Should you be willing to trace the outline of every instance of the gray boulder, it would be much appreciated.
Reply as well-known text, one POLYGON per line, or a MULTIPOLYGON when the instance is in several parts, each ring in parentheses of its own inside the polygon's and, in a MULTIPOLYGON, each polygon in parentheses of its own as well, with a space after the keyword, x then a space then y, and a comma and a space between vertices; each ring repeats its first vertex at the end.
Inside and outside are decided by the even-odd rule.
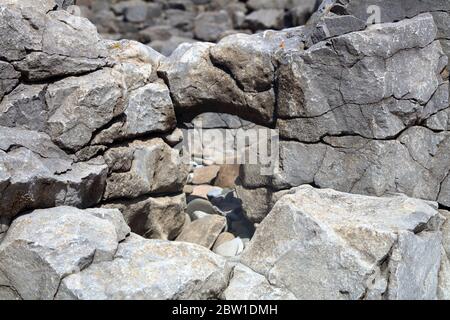
POLYGON ((25 210, 65 205, 85 208, 97 204, 101 199, 105 186, 107 167, 102 158, 97 158, 87 162, 76 163, 53 143, 47 135, 41 133, 14 128, 0 127, 0 170, 0 216, 12 217, 25 210))
POLYGON ((106 49, 94 25, 84 18, 70 15, 67 11, 57 11, 51 12, 46 15, 37 11, 33 8, 21 8, 16 6, 6 8, 1 12, 2 20, 9 23, 0 24, 1 35, 8 35, 8 39, 2 39, 3 46, 0 50, 0 56, 7 60, 12 62, 16 69, 28 80, 40 80, 57 77, 80 74, 98 69, 106 65, 106 49))
POLYGON ((47 119, 48 119, 48 109, 45 100, 45 91, 48 86, 39 84, 35 85, 28 85, 20 84, 0 102, 0 126, 21 128, 29 130, 40 131, 44 131, 47 119))
POLYGON ((441 236, 439 230, 442 220, 436 204, 398 195, 384 198, 380 198, 346 194, 327 189, 319 190, 306 185, 294 190, 279 200, 267 218, 262 222, 241 259, 242 263, 265 277, 272 286, 286 290, 299 299, 436 299, 441 253, 441 236))
POLYGON ((424 127, 416 126, 405 130, 396 140, 371 140, 355 136, 333 137, 325 137, 321 143, 313 144, 306 144, 293 141, 280 143, 280 159, 279 170, 271 176, 267 176, 259 180, 260 174, 258 169, 253 166, 243 166, 243 185, 248 189, 269 187, 275 190, 286 189, 303 184, 312 184, 345 192, 380 196, 392 192, 399 192, 415 198, 437 201, 443 205, 447 205, 448 183, 447 175, 450 170, 448 147, 450 136, 447 132, 436 133, 424 127), (299 168, 299 161, 303 164, 299 168))
POLYGON ((0 61, 0 102, 3 97, 14 89, 19 82, 20 73, 16 71, 12 65, 6 62, 2 61, 0 61))
POLYGON ((5 238, 0 246, 0 269, 10 281, 10 286, 14 288, 23 299, 53 299, 58 290, 62 279, 73 273, 77 273, 92 264, 112 260, 118 248, 118 243, 125 238, 121 229, 127 228, 118 210, 108 210, 96 209, 94 214, 70 207, 59 207, 51 209, 38 210, 14 220, 5 238), (119 223, 112 223, 110 219, 113 219, 119 223))
POLYGON ((433 114, 448 107, 448 97, 437 103, 433 100, 443 80, 441 73, 448 62, 438 41, 434 41, 436 34, 436 28, 431 15, 426 14, 396 23, 376 25, 365 31, 355 32, 332 39, 331 42, 321 42, 303 53, 292 55, 280 69, 279 92, 280 99, 279 116, 283 119, 279 121, 280 133, 283 138, 294 139, 304 142, 319 142, 324 136, 349 135, 357 135, 372 139, 386 139, 394 137, 412 124, 423 121, 433 114), (413 67, 421 71, 412 73, 413 67), (403 41, 396 41, 400 36, 403 41))
POLYGON ((156 138, 145 141, 141 141, 137 140, 122 147, 111 148, 105 154, 105 159, 110 170, 107 180, 104 196, 105 201, 119 198, 130 199, 149 194, 157 195, 165 193, 174 193, 181 192, 186 181, 188 173, 188 168, 178 151, 172 149, 161 138, 156 138))
POLYGON ((186 196, 183 194, 178 196, 168 197, 143 197, 131 200, 114 202, 101 206, 104 208, 118 208, 122 213, 125 220, 133 232, 147 238, 151 239, 174 240, 180 233, 185 223, 186 196))
POLYGON ((127 241, 120 245, 113 261, 95 264, 80 272, 66 277, 61 283, 56 299, 108 300, 121 300, 125 299, 136 300, 217 299, 227 284, 229 271, 224 259, 199 246, 185 243, 171 242, 156 240, 144 240, 138 238, 132 241, 127 241))
POLYGON ((270 90, 261 92, 247 92, 242 90, 231 75, 212 63, 210 57, 210 51, 213 45, 208 43, 182 44, 167 60, 163 60, 158 70, 159 74, 164 78, 171 92, 175 107, 186 112, 198 110, 204 112, 224 112, 237 114, 244 118, 248 118, 265 123, 272 123, 275 100, 274 91, 270 90))
POLYGON ((270 283, 264 276, 257 273, 242 264, 238 264, 233 268, 232 277, 228 286, 223 293, 223 298, 226 300, 296 300, 296 297, 286 289, 282 288, 278 288, 270 283))

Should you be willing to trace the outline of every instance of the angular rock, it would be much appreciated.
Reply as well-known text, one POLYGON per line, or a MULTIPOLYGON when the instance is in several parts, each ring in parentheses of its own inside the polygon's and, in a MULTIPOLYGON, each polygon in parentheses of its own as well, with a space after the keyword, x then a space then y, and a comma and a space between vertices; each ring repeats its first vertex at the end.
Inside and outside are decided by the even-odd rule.
POLYGON ((293 190, 276 204, 269 215, 260 225, 248 248, 244 251, 241 262, 262 275, 277 287, 285 288, 299 299, 436 299, 441 250, 439 229, 442 219, 437 210, 436 204, 398 195, 382 198, 346 194, 327 189, 323 190, 315 189, 309 186, 304 186, 293 190))
POLYGON ((441 73, 448 61, 438 41, 434 41, 436 34, 436 27, 430 14, 423 14, 412 19, 390 24, 381 24, 360 32, 354 32, 334 38, 328 42, 321 42, 304 52, 291 55, 280 69, 279 94, 280 135, 284 138, 307 142, 319 142, 324 136, 357 135, 372 139, 386 139, 395 137, 411 125, 423 121, 431 115, 447 107, 448 103, 448 92, 447 103, 431 103, 433 96, 445 98, 445 89, 439 87, 443 81, 441 73), (407 30, 415 30, 413 35, 407 30), (421 71, 412 73, 412 69, 421 71), (395 41, 400 37, 403 41, 395 41), (401 35, 407 33, 406 37, 401 35))
POLYGON ((188 166, 184 164, 183 160, 178 151, 172 149, 159 138, 143 141, 137 140, 122 147, 112 148, 105 153, 105 158, 109 167, 111 172, 107 180, 106 189, 104 195, 104 200, 110 200, 119 198, 132 199, 140 196, 149 194, 156 195, 166 193, 174 193, 181 192, 186 181, 188 173, 188 166))
MULTIPOLYGON (((365 139, 357 136, 325 137, 322 143, 312 144, 304 144, 293 141, 280 143, 280 169, 272 176, 261 176, 259 170, 250 166, 243 166, 244 172, 242 176, 243 184, 246 189, 261 188, 265 189, 270 188, 277 190, 286 189, 303 184, 313 184, 323 188, 330 188, 344 192, 381 196, 393 192, 399 192, 412 197, 436 201, 446 206, 449 187, 447 175, 450 169, 448 146, 450 139, 448 132, 435 133, 430 130, 420 126, 415 126, 406 130, 395 140, 375 140, 365 139)), ((244 207, 246 206, 245 193, 243 193, 244 207)))
POLYGON ((48 120, 49 134, 56 143, 65 148, 70 150, 77 151, 89 143, 94 132, 112 120, 121 102, 121 98, 123 94, 117 74, 111 69, 104 69, 79 77, 70 77, 52 84, 48 86, 46 97, 47 104, 51 115, 48 120))
POLYGON ((226 225, 226 220, 224 217, 217 215, 209 215, 205 217, 194 221, 185 228, 182 232, 177 238, 176 241, 194 243, 207 248, 211 249, 218 237, 221 232, 225 229, 226 225))
POLYGON ((240 169, 240 165, 233 165, 229 164, 231 165, 221 165, 220 168, 218 175, 215 181, 215 186, 217 186, 223 188, 235 188, 236 184, 236 181, 239 176, 240 169))
MULTIPOLYGON (((104 219, 98 217, 98 213, 102 213, 100 209, 96 209, 97 215, 92 215, 87 212, 71 207, 59 207, 51 209, 38 210, 14 220, 5 238, 0 246, 0 271, 4 273, 9 280, 12 287, 25 299, 53 299, 62 279, 87 267, 91 264, 112 260, 118 247, 118 242, 124 240, 115 224, 110 222, 108 218, 104 219)), ((105 217, 112 216, 114 220, 122 217, 118 210, 107 210, 104 212, 105 217)), ((122 218, 120 228, 126 227, 125 223, 122 218)))
MULTIPOLYGON (((45 16, 29 9, 19 10, 15 8, 14 17, 10 16, 6 19, 14 19, 14 24, 20 24, 22 32, 31 32, 27 36, 33 47, 28 47, 28 43, 11 43, 16 49, 18 53, 5 58, 13 60, 14 67, 27 79, 35 81, 64 76, 76 75, 96 70, 106 65, 106 49, 94 25, 84 18, 71 15, 65 11, 52 11, 45 16), (23 46, 31 51, 30 53, 20 47, 23 46)), ((0 28, 5 32, 10 32, 11 41, 22 41, 23 35, 16 35, 17 31, 0 28)))
POLYGON ((272 285, 269 282, 264 276, 257 273, 242 264, 239 264, 234 267, 229 285, 223 293, 223 298, 226 300, 296 300, 297 298, 285 288, 279 288, 272 285))
POLYGON ((173 240, 180 234, 185 222, 185 217, 186 199, 184 194, 171 197, 143 197, 126 201, 120 201, 103 205, 104 208, 115 208, 121 211, 125 220, 133 232, 146 238, 152 239, 173 240))
POLYGON ((45 101, 45 95, 46 85, 26 85, 20 84, 8 95, 0 103, 0 126, 13 127, 37 131, 44 131, 48 117, 48 110, 45 101))
POLYGON ((132 300, 203 299, 217 299, 226 286, 228 278, 228 272, 223 258, 213 254, 204 248, 192 244, 154 240, 136 240, 119 244, 119 249, 113 261, 96 264, 79 273, 68 276, 62 282, 55 299, 110 300, 119 300, 128 299, 132 300))
POLYGON ((223 39, 215 46, 211 47, 210 52, 212 62, 216 65, 221 66, 225 69, 230 71, 240 88, 247 92, 264 92, 270 90, 273 85, 275 77, 274 54, 275 49, 273 43, 261 36, 256 35, 236 34, 227 37, 223 39))
POLYGON ((161 65, 158 70, 159 74, 164 78, 170 89, 175 107, 180 110, 194 110, 205 112, 211 111, 238 114, 244 118, 254 119, 259 122, 270 123, 273 119, 273 114, 275 99, 273 90, 256 93, 243 91, 231 76, 220 68, 214 66, 210 59, 210 50, 213 45, 208 43, 196 43, 194 44, 184 44, 178 47, 169 59, 162 61, 161 65), (189 82, 184 81, 188 78, 189 82), (213 110, 207 110, 212 108, 213 105, 213 110))
POLYGON ((12 65, 8 63, 1 61, 0 62, 0 102, 6 93, 7 94, 13 90, 19 82, 20 73, 16 71, 12 65))
POLYGON ((13 217, 22 211, 56 206, 67 205, 84 208, 97 204, 101 199, 105 186, 107 168, 102 158, 97 158, 87 162, 76 163, 53 143, 47 135, 31 131, 13 128, 0 127, 0 181, 0 216, 13 217))
POLYGON ((251 221, 255 223, 260 223, 267 215, 270 211, 273 206, 272 199, 272 192, 266 188, 248 189, 241 186, 237 186, 236 191, 238 198, 242 200, 244 215, 251 221))
POLYGON ((220 167, 216 165, 212 165, 214 166, 208 166, 204 167, 196 168, 193 173, 194 173, 192 183, 196 185, 208 184, 212 184, 212 183, 217 176, 220 169, 220 167))
POLYGON ((108 128, 104 130, 95 137, 94 143, 111 143, 118 139, 129 138, 145 134, 166 132, 175 128, 176 122, 175 114, 170 96, 170 93, 164 83, 157 83, 150 83, 131 92, 129 96, 123 112, 123 120, 116 122, 108 128))

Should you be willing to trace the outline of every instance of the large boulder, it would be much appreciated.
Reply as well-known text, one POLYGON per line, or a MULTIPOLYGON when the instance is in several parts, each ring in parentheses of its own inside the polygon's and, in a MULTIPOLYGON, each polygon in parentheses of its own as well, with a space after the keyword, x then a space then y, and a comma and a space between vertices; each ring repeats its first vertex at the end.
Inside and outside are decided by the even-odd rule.
POLYGON ((387 139, 395 137, 404 130, 415 123, 419 123, 448 106, 448 86, 441 74, 448 60, 441 48, 439 41, 435 41, 437 30, 431 14, 423 14, 412 19, 390 24, 375 25, 364 31, 349 33, 315 45, 303 53, 291 54, 280 69, 279 82, 279 125, 281 138, 293 139, 303 142, 319 142, 323 137, 341 135, 357 135, 371 139, 387 139))
POLYGON ((248 118, 263 123, 272 123, 275 104, 275 96, 273 88, 269 88, 264 91, 258 92, 254 90, 249 91, 239 85, 231 74, 227 73, 226 69, 215 65, 211 59, 210 53, 214 44, 206 43, 195 43, 193 44, 183 44, 177 48, 170 58, 163 60, 158 70, 159 74, 164 78, 169 87, 176 109, 185 112, 221 112, 237 114, 244 118, 248 118))
POLYGON ((70 207, 57 207, 57 208, 38 210, 34 211, 30 214, 19 217, 12 224, 0 246, 0 273, 3 273, 10 282, 9 286, 15 290, 23 299, 53 299, 58 290, 62 279, 73 273, 79 272, 90 265, 113 259, 118 248, 118 243, 124 240, 129 230, 119 210, 91 209, 85 211, 70 207))
POLYGON ((291 293, 298 299, 436 299, 438 284, 438 275, 441 259, 441 234, 439 229, 443 220, 437 209, 437 204, 398 195, 381 198, 347 194, 327 189, 319 190, 309 186, 301 186, 279 200, 268 216, 260 225, 254 237, 242 256, 241 262, 256 272, 264 276, 272 286, 291 293))
POLYGON ((271 176, 261 176, 258 166, 247 165, 243 167, 243 172, 241 176, 245 188, 242 192, 245 208, 253 208, 255 215, 264 216, 264 208, 270 204, 272 198, 264 196, 267 192, 291 188, 304 184, 311 184, 324 188, 330 188, 344 192, 381 196, 394 192, 402 193, 412 197, 435 201, 448 207, 450 185, 448 175, 450 171, 449 150, 450 136, 448 132, 435 132, 420 126, 415 126, 404 131, 397 139, 389 140, 374 140, 362 138, 357 136, 326 137, 318 144, 301 143, 294 141, 281 141, 280 146, 280 161, 278 171, 271 176), (268 199, 264 202, 255 203, 250 196, 246 196, 245 189, 260 189, 258 199, 268 199))
POLYGON ((148 240, 135 238, 130 241, 126 241, 120 245, 113 261, 94 264, 79 273, 68 276, 61 283, 56 299, 109 300, 143 300, 156 299, 160 300, 193 299, 217 299, 228 283, 229 270, 224 259, 199 246, 185 243, 170 242, 158 240, 148 240))
POLYGON ((104 156, 110 172, 107 180, 104 196, 105 201, 119 198, 124 199, 132 199, 144 195, 158 195, 166 193, 174 193, 181 192, 187 179, 188 172, 188 168, 179 152, 168 145, 160 138, 151 139, 143 141, 136 140, 123 146, 112 148, 107 151, 104 156))
MULTIPOLYGON (((5 6, 1 3, 2 9, 0 15, 0 32, 1 36, 0 58, 10 61, 26 80, 43 80, 55 77, 80 74, 95 70, 106 65, 106 49, 94 25, 84 18, 70 15, 67 11, 52 11, 46 15, 39 6, 5 6)), ((30 4, 33 1, 25 1, 30 4)))
POLYGON ((107 167, 103 159, 99 157, 87 162, 76 163, 53 143, 47 135, 33 131, 13 128, 0 127, 0 181, 0 216, 13 217, 22 211, 63 205, 67 205, 84 208, 95 205, 101 200, 105 186, 107 171, 107 167))
POLYGON ((255 272, 249 268, 241 264, 238 264, 233 268, 232 275, 229 285, 223 293, 223 298, 226 300, 296 300, 296 297, 286 289, 282 288, 278 288, 270 283, 264 276, 255 272))

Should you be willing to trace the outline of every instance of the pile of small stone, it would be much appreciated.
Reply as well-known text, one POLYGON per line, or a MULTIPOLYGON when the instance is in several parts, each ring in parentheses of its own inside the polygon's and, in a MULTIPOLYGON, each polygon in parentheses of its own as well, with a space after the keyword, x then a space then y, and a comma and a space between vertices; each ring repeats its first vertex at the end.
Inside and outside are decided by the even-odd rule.
POLYGON ((255 226, 246 217, 243 212, 242 201, 237 198, 235 190, 235 182, 239 174, 239 165, 212 165, 206 166, 194 162, 189 177, 189 183, 184 190, 187 196, 186 222, 181 233, 176 240, 198 244, 210 249, 215 253, 225 257, 234 257, 240 255, 252 237, 255 231, 255 226))
POLYGON ((317 0, 171 0, 77 0, 77 4, 81 9, 81 14, 94 22, 102 35, 113 40, 130 39, 148 44, 165 55, 169 55, 179 44, 196 40, 212 42, 216 42, 226 36, 237 32, 252 33, 268 29, 274 29, 278 30, 289 27, 303 25, 314 11, 317 0))

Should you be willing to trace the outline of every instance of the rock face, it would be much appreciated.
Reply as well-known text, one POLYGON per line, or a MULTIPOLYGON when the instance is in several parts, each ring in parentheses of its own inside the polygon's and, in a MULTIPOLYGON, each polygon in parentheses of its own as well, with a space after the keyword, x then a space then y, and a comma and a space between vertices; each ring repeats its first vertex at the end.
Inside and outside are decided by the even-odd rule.
POLYGON ((12 217, 25 210, 65 205, 69 205, 84 208, 97 204, 101 199, 105 186, 107 170, 107 166, 101 158, 82 163, 76 163, 52 142, 47 135, 22 129, 0 127, 0 178, 0 216, 12 217))
POLYGON ((60 207, 52 209, 38 210, 15 220, 0 247, 0 274, 6 277, 0 277, 1 297, 7 295, 2 283, 8 279, 7 288, 11 288, 10 293, 16 293, 23 299, 196 299, 217 297, 227 284, 227 273, 223 259, 198 246, 157 240, 147 240, 136 235, 127 237, 130 231, 119 210, 98 209, 82 210, 69 207, 60 207), (161 281, 162 277, 169 281, 161 281))
POLYGON ((73 273, 78 272, 93 263, 112 260, 118 247, 118 242, 124 240, 129 230, 120 214, 118 210, 95 209, 93 215, 89 212, 69 207, 60 207, 52 209, 37 210, 32 213, 18 218, 14 221, 0 247, 0 271, 4 273, 12 286, 23 299, 53 299, 63 278, 73 273), (123 229, 128 229, 124 234, 123 229))
POLYGON ((413 18, 394 23, 387 23, 370 26, 365 30, 352 32, 317 43, 304 51, 287 49, 281 55, 278 73, 278 117, 277 126, 282 140, 280 144, 280 169, 271 177, 261 177, 252 166, 243 166, 243 194, 248 190, 258 189, 264 201, 258 204, 244 202, 249 216, 264 216, 272 206, 271 194, 276 191, 307 184, 354 193, 381 196, 390 192, 400 192, 412 197, 436 201, 447 207, 447 177, 450 169, 446 145, 448 141, 447 121, 449 76, 445 76, 448 59, 438 39, 440 32, 431 14, 420 14, 413 18), (395 40, 406 30, 416 30, 399 41, 395 40), (432 157, 424 156, 421 150, 431 150, 432 157))
POLYGON ((448 0, 325 0, 267 0, 81 1, 61 0, 0 0, 0 299, 450 299, 449 213, 442 209, 450 207, 450 108, 449 103, 450 9, 448 0), (280 132, 269 140, 277 143, 275 169, 269 173, 265 164, 251 164, 245 152, 263 155, 269 145, 251 141, 251 133, 280 132), (203 140, 191 149, 184 147, 198 137, 190 135, 200 128, 203 140), (125 37, 152 44, 153 48, 133 40, 116 40, 125 37))
POLYGON ((320 190, 305 186, 294 190, 279 201, 268 216, 259 227, 254 238, 242 257, 242 263, 262 275, 277 288, 285 289, 299 299, 436 299, 441 252, 439 227, 442 219, 434 204, 398 195, 385 198, 379 198, 346 194, 327 189, 320 190))
POLYGON ((274 109, 275 99, 273 88, 262 92, 248 91, 240 88, 231 75, 230 75, 219 67, 214 65, 210 57, 210 50, 213 44, 205 43, 196 43, 192 44, 184 44, 178 47, 169 59, 163 61, 158 71, 160 75, 164 78, 170 89, 175 106, 179 110, 195 112, 196 110, 235 113, 238 111, 257 121, 268 123, 272 122, 274 109), (214 106, 215 110, 208 110, 212 105, 214 106), (191 79, 189 83, 184 80, 187 78, 191 79))
POLYGON ((226 287, 227 279, 225 260, 198 246, 182 243, 171 243, 158 240, 139 240, 120 244, 114 261, 95 264, 79 273, 67 277, 62 281, 61 286, 55 298, 59 299, 106 300, 120 300, 124 299, 137 300, 162 299, 166 300, 181 299, 208 299, 217 298, 222 290, 226 287))

